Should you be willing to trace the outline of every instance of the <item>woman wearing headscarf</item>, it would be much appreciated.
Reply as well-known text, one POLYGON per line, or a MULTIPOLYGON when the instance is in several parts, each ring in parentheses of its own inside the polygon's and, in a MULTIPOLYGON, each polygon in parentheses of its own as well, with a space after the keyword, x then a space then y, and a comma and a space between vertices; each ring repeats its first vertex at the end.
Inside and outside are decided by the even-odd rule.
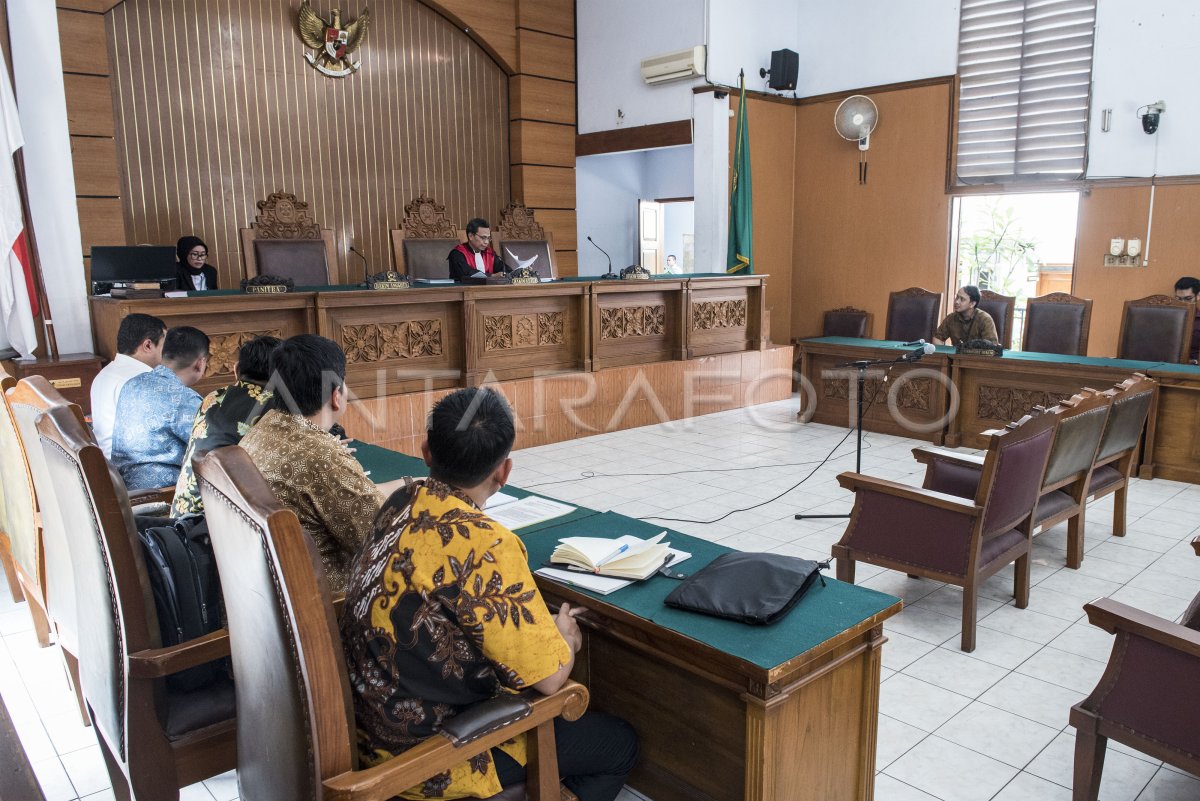
POLYGON ((194 291, 213 290, 218 289, 216 268, 207 263, 208 248, 204 241, 194 236, 184 236, 177 241, 177 281, 179 290, 194 291))

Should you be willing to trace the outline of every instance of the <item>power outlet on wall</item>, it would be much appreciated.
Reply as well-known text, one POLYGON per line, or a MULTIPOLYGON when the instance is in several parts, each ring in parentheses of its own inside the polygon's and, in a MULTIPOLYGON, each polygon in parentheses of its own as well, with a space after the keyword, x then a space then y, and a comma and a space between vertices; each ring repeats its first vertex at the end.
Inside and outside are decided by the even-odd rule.
POLYGON ((1142 266, 1142 260, 1137 256, 1124 255, 1118 256, 1114 256, 1107 254, 1104 257, 1104 267, 1138 267, 1142 266))

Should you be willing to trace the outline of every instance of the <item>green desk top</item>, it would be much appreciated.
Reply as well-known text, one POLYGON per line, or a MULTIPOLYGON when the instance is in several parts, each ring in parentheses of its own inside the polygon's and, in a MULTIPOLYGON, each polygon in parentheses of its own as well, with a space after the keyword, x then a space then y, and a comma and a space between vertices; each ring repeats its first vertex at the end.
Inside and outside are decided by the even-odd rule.
MULTIPOLYGON (((774 668, 896 604, 899 599, 874 590, 841 582, 827 576, 823 587, 819 581, 784 618, 769 626, 754 626, 667 607, 662 601, 680 582, 657 575, 604 596, 596 595, 580 588, 573 588, 656 624, 701 642, 764 669, 774 668)), ((571 536, 595 536, 614 537, 629 533, 644 538, 656 535, 663 527, 610 512, 606 512, 547 528, 531 534, 520 532, 529 553, 531 570, 543 566, 560 538, 571 536)), ((678 566, 678 572, 692 574, 729 549, 688 535, 668 530, 671 547, 693 554, 678 566)))
MULTIPOLYGON (((349 285, 294 286, 291 292, 332 292, 367 291, 362 284, 351 284, 349 285)), ((697 273, 693 274, 673 274, 651 275, 649 280, 685 280, 693 278, 737 277, 745 276, 732 276, 722 273, 697 273)), ((187 291, 187 297, 214 297, 240 295, 244 294, 240 288, 235 288, 200 291, 187 291)), ((450 283, 422 284, 419 279, 413 283, 412 289, 441 288, 471 286, 478 286, 483 284, 450 283)), ((548 284, 556 283, 595 282, 601 280, 598 276, 563 276, 552 282, 544 282, 548 284)))
MULTIPOLYGON (((1189 365, 1165 364, 1161 362, 1119 359, 1110 357, 1096 357, 1067 355, 1024 351, 1006 351, 1001 357, 977 357, 982 358, 996 358, 1009 361, 1036 362, 1056 364, 1071 364, 1095 367, 1108 367, 1145 372, 1157 369, 1178 372, 1187 372, 1187 368, 1196 368, 1189 365)), ((913 348, 897 341, 831 336, 803 339, 802 343, 908 350, 913 348)), ((955 356, 955 349, 951 346, 935 346, 939 355, 955 356)))
MULTIPOLYGON (((428 469, 422 459, 356 440, 351 444, 355 449, 355 456, 364 469, 370 473, 370 479, 378 484, 406 476, 422 477, 428 475, 428 469)), ((588 507, 576 506, 575 510, 568 514, 558 518, 520 528, 517 533, 523 536, 547 528, 583 519, 601 513, 588 507)), ((530 496, 549 497, 511 485, 504 487, 504 492, 519 498, 530 496)))

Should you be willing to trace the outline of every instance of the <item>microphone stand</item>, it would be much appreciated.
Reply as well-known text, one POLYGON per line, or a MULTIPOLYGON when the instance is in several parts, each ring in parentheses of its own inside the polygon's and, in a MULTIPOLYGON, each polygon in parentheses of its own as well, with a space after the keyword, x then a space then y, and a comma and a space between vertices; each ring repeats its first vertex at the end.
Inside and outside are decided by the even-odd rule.
POLYGON ((613 273, 611 256, 593 240, 590 235, 586 237, 588 241, 605 255, 608 261, 608 270, 604 275, 600 276, 603 279, 613 279, 619 277, 613 273))
MULTIPOLYGON (((855 473, 861 473, 862 451, 864 389, 867 368, 886 364, 889 368, 885 374, 885 382, 892 367, 903 362, 911 362, 917 360, 925 354, 921 353, 917 358, 911 358, 914 354, 908 353, 894 359, 861 360, 835 364, 835 368, 853 367, 857 369, 857 393, 856 426, 857 432, 855 473)), ((818 519, 849 519, 851 513, 829 514, 810 514, 798 513, 793 516, 795 520, 818 519)))
POLYGON ((364 280, 362 284, 365 288, 370 286, 369 280, 370 276, 369 269, 370 271, 369 263, 365 256, 352 245, 349 245, 349 252, 353 253, 363 260, 364 268, 364 280))

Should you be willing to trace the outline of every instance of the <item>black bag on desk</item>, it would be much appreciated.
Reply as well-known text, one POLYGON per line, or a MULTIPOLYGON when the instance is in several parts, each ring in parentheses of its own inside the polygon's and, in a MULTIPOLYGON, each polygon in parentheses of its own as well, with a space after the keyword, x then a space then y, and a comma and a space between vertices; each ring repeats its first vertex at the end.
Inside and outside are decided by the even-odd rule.
MULTIPOLYGON (((171 525, 151 527, 139 532, 158 619, 162 646, 173 646, 218 630, 224 625, 223 602, 217 568, 204 516, 195 515, 178 519, 171 525)), ((171 675, 167 681, 178 690, 190 690, 205 686, 225 673, 223 659, 171 675)))
POLYGON ((828 561, 820 563, 795 557, 768 553, 731 552, 722 555, 686 579, 665 598, 664 603, 669 606, 751 624, 770 624, 781 618, 793 607, 818 579, 824 584, 820 571, 829 567, 828 561))

